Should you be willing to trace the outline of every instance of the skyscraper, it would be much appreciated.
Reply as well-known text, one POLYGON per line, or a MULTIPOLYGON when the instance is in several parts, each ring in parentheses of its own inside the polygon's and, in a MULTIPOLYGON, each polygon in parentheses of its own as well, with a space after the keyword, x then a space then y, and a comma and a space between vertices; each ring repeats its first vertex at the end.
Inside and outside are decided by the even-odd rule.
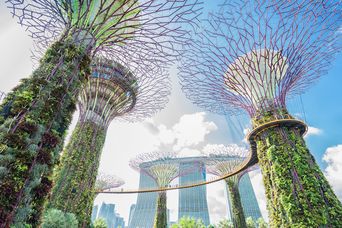
POLYGON ((130 227, 131 221, 135 210, 136 204, 132 204, 130 207, 130 211, 128 221, 128 227, 130 227))
POLYGON ((93 223, 95 221, 97 216, 98 210, 98 205, 94 205, 96 206, 93 206, 91 220, 93 223))
POLYGON ((104 218, 106 220, 107 226, 109 228, 114 228, 115 224, 116 217, 115 212, 115 204, 110 204, 102 203, 102 204, 100 208, 99 213, 97 218, 104 218))
MULTIPOLYGON (((136 204, 134 210, 131 210, 132 214, 130 214, 129 223, 129 228, 149 228, 153 227, 154 219, 156 211, 157 195, 159 193, 153 192, 149 193, 139 193, 138 195, 136 204)), ((143 173, 140 173, 140 177, 139 186, 140 189, 149 188, 155 188, 156 184, 154 180, 150 177, 143 173)))
POLYGON ((119 214, 115 214, 115 218, 116 218, 115 222, 115 226, 113 227, 118 228, 125 228, 125 224, 124 219, 122 216, 121 218, 119 214))
POLYGON ((240 192, 243 209, 246 218, 251 217, 255 220, 262 216, 260 210, 254 191, 249 175, 246 173, 240 178, 239 189, 240 192))
POLYGON ((92 222, 99 218, 103 218, 106 222, 108 228, 124 228, 125 226, 125 222, 123 218, 117 213, 115 213, 115 204, 110 204, 102 203, 102 204, 99 210, 98 209, 98 205, 94 206, 92 212, 92 222))
MULTIPOLYGON (((262 217, 258 203, 255 195, 254 190, 249 177, 248 173, 246 173, 240 178, 239 185, 239 190, 241 197, 241 201, 243 209, 244 214, 246 218, 251 217, 255 220, 256 220, 260 217, 262 217)), ((229 212, 228 218, 231 219, 231 214, 232 214, 229 200, 228 196, 229 212)))
MULTIPOLYGON (((189 217, 197 219, 201 219, 206 226, 210 225, 209 217, 207 201, 206 192, 206 185, 191 188, 180 189, 179 192, 178 220, 184 217, 189 217)), ((198 169, 196 169, 183 176, 179 180, 179 185, 184 185, 194 183, 202 182, 206 180, 206 171, 204 163, 200 161, 200 158, 193 157, 189 158, 184 158, 180 160, 180 169, 184 170, 191 169, 194 165, 194 163, 197 163, 198 169)))

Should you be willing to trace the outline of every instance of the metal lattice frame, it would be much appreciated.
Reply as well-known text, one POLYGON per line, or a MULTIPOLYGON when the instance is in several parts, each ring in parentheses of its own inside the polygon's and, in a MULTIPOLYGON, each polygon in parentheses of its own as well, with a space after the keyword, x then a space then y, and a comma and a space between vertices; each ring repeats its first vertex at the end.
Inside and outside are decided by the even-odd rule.
POLYGON ((186 45, 187 52, 184 56, 180 70, 180 76, 182 87, 188 98, 198 105, 208 110, 221 114, 229 113, 236 114, 243 110, 251 116, 255 116, 257 112, 261 112, 286 107, 286 98, 290 95, 301 94, 320 76, 325 73, 334 56, 340 49, 336 42, 341 33, 342 9, 341 2, 336 0, 324 1, 306 1, 302 0, 294 1, 239 0, 239 1, 226 1, 220 12, 211 14, 203 24, 203 29, 191 37, 193 42, 186 45))
POLYGON ((130 167, 139 172, 141 172, 149 176, 154 179, 157 185, 161 188, 167 187, 171 181, 180 176, 187 174, 192 171, 188 170, 180 171, 179 166, 177 159, 177 154, 173 152, 153 152, 141 154, 136 157, 129 162, 130 167))
POLYGON ((92 76, 90 79, 81 91, 79 104, 80 112, 80 121, 90 121, 106 128, 107 128, 113 118, 130 111, 136 103, 136 97, 137 89, 136 80, 130 71, 117 63, 103 59, 96 59, 92 65, 92 76))
MULTIPOLYGON (((207 155, 206 166, 207 172, 220 177, 232 172, 238 168, 247 158, 249 151, 245 148, 239 146, 235 144, 231 144, 226 146, 222 145, 209 145, 204 148, 203 153, 207 155)), ((232 177, 237 177, 240 175, 236 175, 232 177)))
POLYGON ((36 51, 43 53, 46 48, 52 43, 57 40, 67 36, 72 35, 76 41, 86 44, 90 47, 93 54, 98 53, 104 54, 109 53, 119 56, 128 48, 137 50, 141 53, 159 53, 154 56, 154 61, 158 61, 165 66, 169 66, 178 54, 173 51, 182 49, 175 47, 184 42, 187 31, 181 28, 179 24, 186 23, 194 24, 200 12, 199 0, 172 0, 168 1, 154 0, 96 0, 92 1, 88 0, 33 0, 29 1, 7 0, 6 4, 11 11, 13 16, 17 17, 20 24, 29 32, 31 37, 36 41, 37 46, 36 51), (121 48, 127 45, 126 49, 121 48))
POLYGON ((95 187, 96 191, 103 191, 108 190, 113 188, 117 188, 125 184, 125 181, 119 177, 112 175, 101 173, 99 173, 97 177, 95 187))
POLYGON ((113 61, 102 58, 98 58, 93 61, 92 68, 92 76, 88 82, 81 91, 79 104, 80 110, 80 121, 90 121, 98 124, 106 128, 114 118, 131 122, 138 121, 151 116, 164 107, 168 100, 171 85, 167 73, 163 68, 151 65, 134 63, 123 57, 118 61, 113 61))

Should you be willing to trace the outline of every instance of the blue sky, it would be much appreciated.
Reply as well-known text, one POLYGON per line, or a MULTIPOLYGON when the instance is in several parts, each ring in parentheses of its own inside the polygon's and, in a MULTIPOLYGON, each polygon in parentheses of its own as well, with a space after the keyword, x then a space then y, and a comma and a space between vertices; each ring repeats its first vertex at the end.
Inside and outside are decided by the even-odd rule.
POLYGON ((322 76, 315 85, 312 86, 303 96, 303 102, 306 115, 307 123, 322 130, 322 133, 318 136, 308 138, 307 141, 309 147, 317 159, 317 161, 323 168, 326 164, 322 164, 321 158, 327 147, 333 146, 338 144, 342 144, 342 87, 342 56, 340 53, 333 63, 327 75, 322 76))

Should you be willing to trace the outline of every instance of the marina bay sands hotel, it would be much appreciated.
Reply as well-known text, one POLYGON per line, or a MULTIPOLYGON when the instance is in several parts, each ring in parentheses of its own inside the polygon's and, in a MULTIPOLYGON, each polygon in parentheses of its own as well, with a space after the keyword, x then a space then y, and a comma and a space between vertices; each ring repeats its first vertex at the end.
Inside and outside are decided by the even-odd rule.
MULTIPOLYGON (((207 227, 210 223, 207 200, 207 195, 206 185, 198 186, 198 187, 179 189, 178 210, 178 219, 185 217, 189 217, 197 219, 201 219, 207 227)), ((156 210, 157 198, 158 193, 154 192, 149 193, 138 193, 137 202, 131 206, 131 208, 128 223, 128 228, 148 228, 153 227, 153 224, 156 210)), ((207 178, 205 165, 201 157, 187 157, 183 158, 177 158, 180 172, 183 170, 190 170, 189 168, 196 164, 198 168, 179 177, 179 185, 183 185, 196 183, 206 181, 207 178)), ((240 194, 244 197, 241 197, 243 208, 246 218, 251 217, 255 220, 262 216, 259 208, 253 188, 248 174, 246 174, 240 179, 239 188, 240 194)), ((156 187, 155 181, 150 177, 144 173, 140 173, 139 189, 147 189, 156 187)), ((228 211, 228 219, 230 219, 230 211, 228 211)), ((229 201, 227 203, 229 206, 229 201)))

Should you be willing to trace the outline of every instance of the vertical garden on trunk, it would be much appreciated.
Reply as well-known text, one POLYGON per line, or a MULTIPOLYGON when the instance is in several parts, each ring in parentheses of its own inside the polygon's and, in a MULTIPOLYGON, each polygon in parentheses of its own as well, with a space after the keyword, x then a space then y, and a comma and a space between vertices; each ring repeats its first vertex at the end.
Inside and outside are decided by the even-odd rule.
POLYGON ((89 225, 91 221, 90 220, 94 197, 95 197, 95 187, 96 175, 102 150, 104 144, 106 132, 104 128, 91 122, 85 122, 83 123, 78 123, 73 132, 69 143, 64 150, 62 155, 61 162, 54 175, 54 185, 47 207, 52 207, 67 212, 75 214, 79 222, 79 226, 83 226, 85 224, 89 225))
POLYGON ((0 108, 0 141, 2 149, 0 155, 0 206, 0 224, 5 221, 20 221, 30 213, 34 214, 29 218, 30 223, 35 224, 41 213, 42 205, 45 196, 51 187, 51 171, 59 158, 59 152, 63 146, 65 132, 69 125, 75 108, 75 96, 81 84, 85 82, 89 74, 89 58, 84 49, 74 43, 72 39, 62 42, 57 42, 50 47, 42 59, 39 66, 28 79, 24 79, 4 100, 0 108))
POLYGON ((86 227, 90 225, 91 212, 96 189, 95 184, 102 151, 108 126, 115 117, 122 115, 132 110, 136 102, 137 86, 136 79, 129 70, 117 63, 106 59, 94 59, 92 65, 92 75, 88 82, 81 89, 79 103, 80 114, 78 122, 66 147, 62 155, 61 162, 54 174, 54 184, 48 204, 46 208, 54 208, 66 212, 75 214, 79 222, 79 227, 86 227))
POLYGON ((157 204, 156 217, 155 215, 154 226, 156 228, 166 228, 168 227, 167 218, 167 195, 165 191, 158 193, 157 204))
MULTIPOLYGON (((333 227, 337 227, 341 226, 342 216, 342 205, 335 195, 315 160, 308 149, 302 136, 303 132, 296 126, 288 126, 277 126, 258 133, 255 140, 257 144, 257 150, 260 166, 262 170, 266 193, 268 200, 267 206, 271 218, 275 218, 270 223, 274 228, 288 222, 291 226, 306 227, 313 227, 319 224, 333 227)), ((254 121, 256 129, 261 123, 276 120, 273 116, 272 112, 267 112, 254 121)), ((287 112, 282 109, 282 113, 287 112)), ((292 118, 287 114, 287 118, 292 118)))
MULTIPOLYGON (((238 185, 238 181, 232 180, 232 178, 228 178, 225 180, 227 185, 228 191, 228 196, 232 206, 231 210, 232 214, 232 221, 234 225, 234 227, 247 227, 246 223, 246 219, 243 210, 238 185)), ((233 178, 236 179, 238 178, 233 178)))

